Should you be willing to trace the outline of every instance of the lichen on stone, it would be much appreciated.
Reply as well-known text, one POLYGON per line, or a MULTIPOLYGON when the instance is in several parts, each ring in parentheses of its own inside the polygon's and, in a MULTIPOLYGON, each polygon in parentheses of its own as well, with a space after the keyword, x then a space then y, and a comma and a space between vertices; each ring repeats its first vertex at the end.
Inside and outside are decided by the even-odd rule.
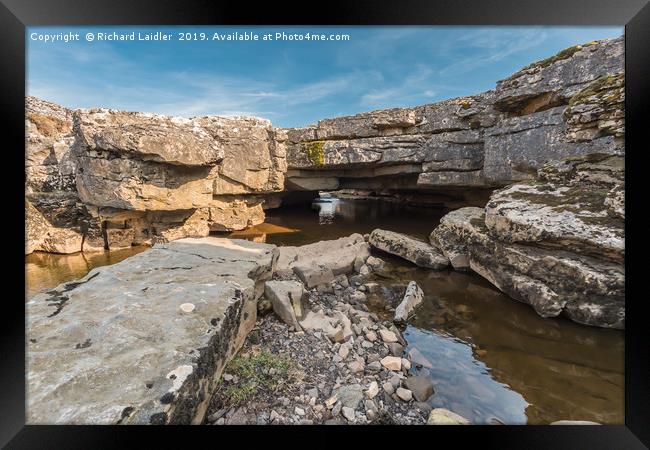
POLYGON ((323 165, 325 161, 324 147, 325 141, 321 140, 317 141, 303 142, 302 146, 308 157, 311 162, 316 165, 323 165))
POLYGON ((591 97, 597 96, 602 98, 606 103, 613 104, 618 103, 623 101, 625 78, 623 72, 612 75, 604 75, 598 78, 591 83, 584 89, 575 94, 569 101, 568 106, 564 113, 564 118, 569 118, 572 113, 572 108, 577 105, 587 103, 591 97))

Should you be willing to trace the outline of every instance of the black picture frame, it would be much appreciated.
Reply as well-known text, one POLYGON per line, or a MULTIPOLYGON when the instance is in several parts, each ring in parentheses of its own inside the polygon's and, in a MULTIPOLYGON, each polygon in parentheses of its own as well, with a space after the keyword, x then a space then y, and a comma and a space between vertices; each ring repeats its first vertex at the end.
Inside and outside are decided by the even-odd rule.
MULTIPOLYGON (((2 49, 1 96, 4 139, 3 172, 6 240, 13 244, 10 251, 17 259, 23 257, 24 181, 24 154, 19 149, 25 145, 25 27, 40 25, 125 25, 148 24, 183 25, 198 24, 353 25, 625 25, 626 115, 626 235, 634 244, 626 247, 627 292, 640 292, 643 264, 633 264, 643 251, 642 237, 634 227, 641 218, 643 164, 637 161, 648 150, 641 143, 641 136, 647 127, 650 93, 650 5, 647 0, 472 0, 331 1, 301 6, 297 3, 282 5, 270 2, 254 4, 243 1, 97 0, 0 0, 0 45, 2 49)), ((3 410, 0 420, 0 445, 10 448, 65 448, 128 447, 145 434, 146 448, 171 446, 170 433, 191 432, 191 441, 182 440, 190 446, 197 438, 227 446, 224 436, 231 433, 247 447, 251 435, 290 431, 293 442, 302 446, 321 441, 319 433, 333 445, 341 445, 340 435, 360 431, 381 440, 402 435, 402 431, 388 427, 294 427, 290 430, 280 427, 229 430, 225 427, 135 427, 47 426, 25 425, 25 309, 19 294, 24 291, 24 267, 12 262, 14 257, 5 255, 5 282, 0 347, 0 397, 3 410)), ((456 445, 467 443, 495 448, 616 449, 647 448, 650 444, 650 350, 647 317, 643 314, 644 296, 631 296, 627 304, 625 340, 625 426, 512 426, 410 427, 407 440, 417 437, 432 445, 441 444, 444 436, 456 445)))

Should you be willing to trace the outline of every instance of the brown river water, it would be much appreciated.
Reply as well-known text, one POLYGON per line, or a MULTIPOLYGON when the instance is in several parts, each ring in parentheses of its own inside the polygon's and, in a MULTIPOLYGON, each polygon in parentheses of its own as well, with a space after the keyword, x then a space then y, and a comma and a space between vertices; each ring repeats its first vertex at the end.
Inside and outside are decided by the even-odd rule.
MULTIPOLYGON (((433 407, 444 407, 464 416, 474 423, 545 424, 558 420, 588 420, 608 424, 624 424, 624 335, 622 331, 583 326, 562 318, 542 319, 528 306, 512 300, 475 274, 450 271, 437 272, 418 268, 409 263, 385 254, 378 255, 387 261, 389 270, 375 280, 381 284, 383 294, 369 297, 369 306, 382 314, 386 297, 399 301, 407 283, 414 279, 425 292, 425 300, 404 332, 414 364, 411 372, 430 377, 436 391, 428 401, 433 407)), ((380 228, 403 232, 424 240, 447 211, 442 209, 411 208, 394 203, 372 200, 339 200, 331 203, 285 207, 268 211, 266 223, 244 231, 231 233, 227 236, 282 245, 298 245, 371 231, 380 228)), ((90 256, 33 254, 26 258, 27 291, 29 295, 51 288, 63 282, 84 276, 91 268, 115 263, 145 249, 135 248, 90 256)))

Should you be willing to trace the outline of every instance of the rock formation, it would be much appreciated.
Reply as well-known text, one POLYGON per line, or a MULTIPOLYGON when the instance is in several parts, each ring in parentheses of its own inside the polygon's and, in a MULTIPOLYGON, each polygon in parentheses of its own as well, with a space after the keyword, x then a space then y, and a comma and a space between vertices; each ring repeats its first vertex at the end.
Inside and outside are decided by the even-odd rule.
POLYGON ((102 109, 71 111, 29 96, 27 102, 26 200, 27 230, 26 254, 36 250, 60 253, 99 251, 140 244, 152 244, 157 238, 169 241, 185 237, 203 237, 214 231, 240 230, 264 221, 265 194, 283 191, 286 168, 285 133, 272 127, 267 120, 245 117, 205 117, 189 119, 102 109))
POLYGON ((533 178, 537 170, 548 160, 591 153, 622 154, 623 80, 623 38, 618 38, 571 47, 546 60, 534 63, 498 83, 494 90, 479 94, 411 108, 396 108, 324 120, 313 126, 288 130, 287 187, 296 189, 361 189, 389 192, 407 189, 422 191, 459 187, 470 188, 503 186, 511 182, 533 178))
POLYGON ((470 205, 483 206, 491 189, 531 178, 546 161, 594 153, 623 155, 623 37, 571 47, 548 59, 531 64, 499 83, 493 91, 411 108, 395 108, 330 119, 303 128, 283 129, 273 127, 269 121, 250 117, 200 117, 189 119, 104 109, 70 110, 29 96, 26 102, 27 149, 26 158, 27 235, 26 254, 36 250, 62 253, 95 251, 163 240, 205 236, 211 231, 240 230, 264 221, 264 209, 280 206, 282 195, 290 191, 340 190, 346 195, 382 195, 417 204, 442 204, 455 207, 470 205))
MULTIPOLYGON (((421 264, 439 269, 450 263, 456 270, 476 270, 510 295, 533 305, 539 313, 548 317, 563 312, 578 321, 623 328, 624 188, 624 108, 623 37, 570 47, 549 58, 533 63, 498 83, 493 91, 411 108, 395 108, 330 119, 303 128, 279 129, 266 120, 248 117, 200 117, 188 119, 104 109, 70 110, 29 96, 26 102, 26 253, 41 251, 58 253, 91 252, 207 235, 212 231, 240 230, 264 221, 264 209, 281 205, 282 196, 292 191, 338 190, 341 195, 388 196, 418 204, 475 205, 480 209, 460 209, 445 217, 430 239, 444 256, 424 242, 406 240, 397 254, 411 260, 421 258, 405 247, 422 247, 437 261, 421 264), (570 280, 576 286, 554 286, 549 277, 563 279, 574 270, 580 275, 570 280), (592 295, 590 303, 577 299, 582 295, 592 295)), ((368 246, 359 235, 349 248, 342 240, 335 270, 320 270, 322 251, 314 248, 317 257, 294 255, 287 247, 278 270, 299 274, 308 285, 331 279, 354 265, 359 246, 368 246)), ((395 253, 396 237, 376 232, 369 242, 379 249, 395 253)))
POLYGON ((256 302, 264 290, 264 282, 271 277, 278 255, 276 246, 210 237, 199 239, 183 239, 164 246, 158 246, 111 266, 96 268, 80 280, 63 284, 53 290, 34 296, 27 304, 28 365, 27 384, 27 423, 102 424, 134 424, 201 423, 211 395, 226 363, 237 351, 256 322, 256 302))
POLYGON ((624 329, 625 319, 624 223, 624 157, 592 154, 549 164, 540 169, 538 180, 518 183, 494 192, 485 208, 463 208, 447 214, 431 235, 431 243, 442 251, 456 269, 475 271, 511 297, 531 305, 543 317, 553 317, 562 314, 579 323, 624 329))

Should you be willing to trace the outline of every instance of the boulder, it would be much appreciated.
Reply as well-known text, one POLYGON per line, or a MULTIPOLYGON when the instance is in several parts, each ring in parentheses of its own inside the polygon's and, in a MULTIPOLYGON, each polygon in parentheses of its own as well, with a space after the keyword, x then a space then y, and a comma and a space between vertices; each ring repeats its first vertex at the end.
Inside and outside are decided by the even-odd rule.
POLYGON ((423 302, 424 294, 422 290, 415 281, 411 281, 408 285, 403 300, 396 308, 393 322, 403 324, 415 308, 423 302))
POLYGON ((408 389, 403 388, 399 386, 396 390, 396 395, 403 401, 408 402, 412 400, 413 396, 412 392, 408 389))
POLYGON ((470 425, 469 421, 463 417, 455 413, 444 408, 434 408, 430 413, 427 421, 427 425, 470 425))
POLYGON ((322 330, 331 341, 341 343, 346 341, 354 335, 351 322, 345 314, 339 311, 335 311, 331 317, 320 311, 319 312, 307 311, 299 322, 300 326, 306 331, 313 330, 322 330))
POLYGON ((333 240, 320 241, 315 243, 297 247, 289 246, 280 247, 280 256, 277 270, 279 275, 290 275, 293 271, 294 266, 307 267, 320 266, 330 270, 334 276, 353 273, 355 265, 355 260, 365 261, 370 254, 370 247, 365 241, 361 234, 355 233, 349 236, 333 240))
POLYGON ((385 267, 385 261, 380 258, 372 256, 369 256, 366 261, 365 263, 369 268, 371 271, 376 272, 381 272, 385 267))
POLYGON ((484 224, 485 212, 484 208, 472 207, 464 207, 450 212, 441 219, 439 226, 434 229, 429 238, 432 245, 440 250, 444 256, 448 258, 453 268, 460 271, 465 271, 470 269, 469 262, 469 253, 467 245, 470 235, 479 232, 478 227, 484 224))
POLYGON ((294 281, 280 281, 272 280, 265 283, 264 295, 271 301, 274 312, 286 323, 298 331, 302 329, 298 323, 298 319, 303 315, 301 302, 305 291, 302 283, 294 281))
POLYGON ((363 400, 363 387, 359 384, 353 384, 340 387, 336 392, 337 397, 344 407, 348 407, 354 409, 358 407, 360 402, 363 400))
POLYGON ((334 275, 330 267, 322 265, 297 265, 293 267, 294 273, 298 276, 305 286, 310 289, 320 285, 324 285, 330 283, 334 280, 334 275))
POLYGON ((379 330, 379 332, 383 342, 389 344, 398 342, 398 338, 396 334, 392 331, 383 328, 379 330))
POLYGON ((387 369, 393 371, 398 371, 401 369, 401 365, 402 359, 398 357, 391 356, 387 356, 383 358, 382 358, 380 362, 387 369))
POLYGON ((370 235, 369 242, 375 248, 400 257, 409 261, 419 266, 436 270, 442 270, 449 266, 449 260, 435 248, 427 243, 408 236, 404 234, 379 229, 375 229, 370 235))
POLYGON ((27 423, 72 424, 202 424, 211 394, 216 387, 224 366, 240 347, 256 320, 256 301, 266 280, 271 276, 278 254, 276 246, 219 238, 183 239, 147 250, 113 265, 95 268, 82 279, 64 284, 27 300, 27 334, 26 413, 27 423))

